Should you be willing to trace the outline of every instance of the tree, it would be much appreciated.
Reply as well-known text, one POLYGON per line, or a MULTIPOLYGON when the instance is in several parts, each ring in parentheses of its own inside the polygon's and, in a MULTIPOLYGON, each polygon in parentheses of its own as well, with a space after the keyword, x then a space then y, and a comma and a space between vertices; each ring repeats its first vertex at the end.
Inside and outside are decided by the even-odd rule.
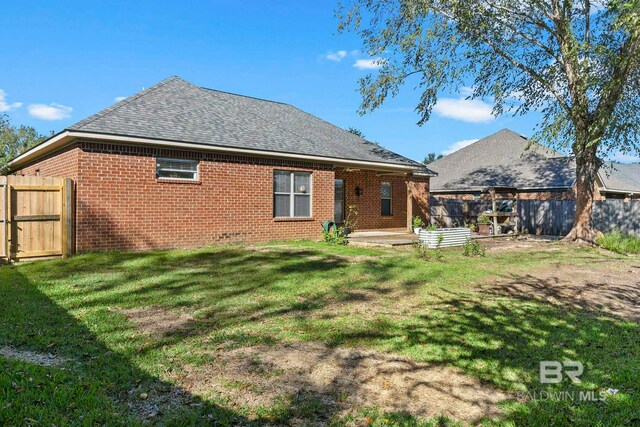
POLYGON ((0 114, 0 170, 1 172, 9 161, 23 152, 43 141, 46 137, 40 134, 32 127, 22 125, 20 126, 15 126, 11 124, 8 115, 0 114))
POLYGON ((371 74, 359 80, 362 97, 361 114, 374 110, 390 95, 396 95, 404 83, 413 80, 422 93, 416 110, 421 114, 419 124, 427 122, 440 94, 446 91, 457 91, 471 85, 469 99, 493 99, 495 115, 509 112, 515 115, 536 111, 543 117, 532 139, 544 144, 571 150, 576 161, 576 215, 573 229, 567 237, 571 240, 593 242, 595 237, 591 216, 596 176, 606 153, 616 150, 627 154, 640 152, 640 0, 574 0, 349 0, 337 10, 340 31, 353 31, 361 35, 367 52, 378 59, 379 70, 375 76, 371 74))
POLYGON ((349 126, 346 130, 346 131, 351 133, 364 139, 365 137, 363 133, 363 132, 356 128, 350 127, 349 126))
POLYGON ((428 164, 432 163, 436 160, 440 159, 444 157, 442 154, 437 155, 433 152, 424 157, 423 164, 428 164))

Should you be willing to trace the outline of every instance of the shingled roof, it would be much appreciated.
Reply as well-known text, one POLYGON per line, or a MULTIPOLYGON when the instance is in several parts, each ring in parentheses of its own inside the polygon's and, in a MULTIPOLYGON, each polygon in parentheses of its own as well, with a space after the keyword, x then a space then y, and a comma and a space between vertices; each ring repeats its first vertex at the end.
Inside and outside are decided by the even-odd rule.
POLYGON ((640 163, 636 163, 632 164, 613 164, 605 165, 599 172, 600 179, 603 185, 603 190, 606 191, 640 193, 640 163))
POLYGON ((512 187, 524 189, 553 188, 570 188, 575 180, 575 163, 557 152, 531 142, 525 137, 508 129, 503 129, 430 164, 430 168, 437 172, 438 176, 431 179, 431 191, 475 191, 490 187, 512 187))
POLYGON ((199 87, 177 77, 171 77, 71 126, 67 130, 181 142, 282 153, 309 155, 352 160, 377 162, 414 167, 419 172, 433 174, 424 165, 376 145, 288 104, 260 99, 199 87))

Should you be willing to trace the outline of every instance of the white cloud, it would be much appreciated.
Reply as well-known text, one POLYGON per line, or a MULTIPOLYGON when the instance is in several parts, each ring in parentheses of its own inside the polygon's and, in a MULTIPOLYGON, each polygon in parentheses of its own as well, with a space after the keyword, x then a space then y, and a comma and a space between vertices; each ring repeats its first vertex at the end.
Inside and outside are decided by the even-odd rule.
POLYGON ((636 156, 631 154, 625 154, 618 152, 609 156, 610 159, 615 162, 622 163, 633 163, 640 162, 640 156, 636 156))
POLYGON ((128 97, 123 96, 119 96, 114 98, 114 102, 119 102, 127 98, 128 97))
POLYGON ((457 99, 451 98, 444 98, 438 101, 434 108, 434 112, 443 117, 459 120, 472 123, 479 123, 493 121, 495 118, 492 114, 492 106, 480 100, 468 100, 462 97, 457 99))
POLYGON ((6 97, 7 95, 5 91, 1 89, 0 90, 0 113, 6 112, 19 108, 23 105, 21 102, 15 102, 10 104, 6 101, 6 97))
POLYGON ((335 52, 328 52, 325 56, 326 59, 332 61, 336 62, 340 62, 343 59, 349 54, 346 50, 339 50, 335 52))
POLYGON ((443 156, 444 155, 448 155, 463 148, 472 144, 479 140, 477 139, 467 139, 469 140, 464 140, 458 141, 449 146, 448 148, 442 151, 443 156))
POLYGON ((385 59, 377 57, 379 58, 365 59, 358 59, 353 65, 354 67, 362 70, 371 69, 375 69, 379 68, 385 63, 385 59))
POLYGON ((474 88, 466 86, 464 86, 460 88, 459 93, 462 97, 466 97, 465 98, 470 96, 473 95, 474 88))
POLYGON ((61 120, 67 118, 69 118, 73 109, 70 107, 55 103, 48 104, 50 105, 42 104, 31 104, 27 107, 30 115, 33 117, 44 120, 54 121, 55 120, 61 120))

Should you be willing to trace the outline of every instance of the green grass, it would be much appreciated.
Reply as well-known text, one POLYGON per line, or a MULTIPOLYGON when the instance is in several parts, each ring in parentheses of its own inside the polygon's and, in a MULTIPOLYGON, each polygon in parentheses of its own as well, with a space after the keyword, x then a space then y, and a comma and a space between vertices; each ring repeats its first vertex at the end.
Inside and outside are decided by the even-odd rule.
POLYGON ((596 241, 602 247, 611 251, 622 254, 640 254, 640 238, 633 236, 623 234, 619 231, 615 231, 597 238, 596 241))
MULTIPOLYGON (((488 252, 485 258, 465 258, 460 250, 444 250, 440 262, 417 259, 415 253, 291 241, 284 246, 266 245, 251 251, 239 245, 192 250, 159 251, 145 254, 112 252, 0 267, 0 344, 42 353, 52 352, 71 361, 61 367, 42 367, 0 357, 0 424, 75 425, 133 425, 145 422, 129 406, 141 393, 170 391, 178 361, 198 366, 210 362, 210 352, 220 348, 299 341, 319 341, 331 346, 359 346, 405 355, 415 360, 456 367, 490 385, 515 394, 567 390, 568 384, 544 385, 537 380, 540 360, 580 360, 586 365, 581 384, 571 386, 580 391, 615 388, 621 391, 603 402, 521 400, 505 403, 501 420, 484 420, 489 425, 623 425, 637 421, 640 410, 640 363, 640 325, 629 321, 534 299, 526 295, 500 296, 478 291, 478 286, 499 277, 516 277, 534 269, 568 265, 594 265, 610 259, 628 263, 629 259, 591 249, 552 244, 550 250, 488 252), (193 320, 184 328, 153 340, 139 333, 121 310, 152 306, 191 313, 193 320)), ((375 425, 447 425, 447 420, 417 420, 406 414, 389 414, 369 407, 343 418, 334 415, 307 389, 309 399, 287 396, 272 407, 257 412, 233 406, 216 395, 189 395, 187 404, 156 416, 152 422, 166 425, 203 424, 286 424, 293 419, 322 417, 337 426, 369 419, 375 425)), ((242 386, 229 381, 227 388, 242 386)))

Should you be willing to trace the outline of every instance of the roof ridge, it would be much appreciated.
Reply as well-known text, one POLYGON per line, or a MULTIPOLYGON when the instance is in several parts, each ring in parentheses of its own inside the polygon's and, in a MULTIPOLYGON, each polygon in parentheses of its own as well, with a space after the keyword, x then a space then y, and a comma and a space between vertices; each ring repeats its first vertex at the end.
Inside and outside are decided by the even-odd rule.
POLYGON ((178 80, 188 84, 192 84, 177 76, 174 75, 164 79, 159 82, 132 95, 123 100, 104 109, 95 114, 76 123, 67 128, 68 129, 76 127, 77 130, 81 129, 91 123, 108 115, 142 97, 145 96, 172 81, 178 80), (77 127, 78 123, 82 123, 83 124, 77 127))
POLYGON ((201 89, 225 94, 247 98, 261 101, 279 104, 293 106, 290 104, 285 102, 279 101, 271 100, 264 98, 255 97, 247 95, 216 89, 201 86, 197 86, 201 89))

